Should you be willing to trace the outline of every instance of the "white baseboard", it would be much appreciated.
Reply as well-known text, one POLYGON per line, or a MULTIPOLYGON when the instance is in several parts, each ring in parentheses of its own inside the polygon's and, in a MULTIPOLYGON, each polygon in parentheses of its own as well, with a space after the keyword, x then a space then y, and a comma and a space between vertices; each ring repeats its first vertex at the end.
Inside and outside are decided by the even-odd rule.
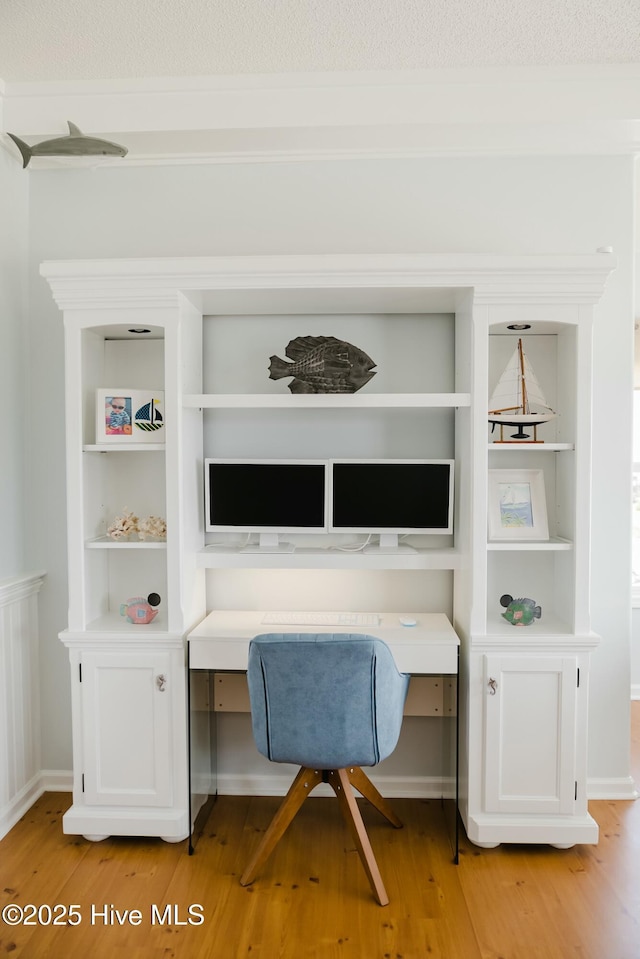
POLYGON ((587 781, 587 798, 590 800, 637 800, 639 796, 634 780, 630 777, 598 779, 592 778, 587 781))
MULTIPOLYGON (((44 792, 73 792, 73 775, 71 771, 57 770, 43 770, 26 785, 0 812, 0 839, 4 837, 44 792)), ((372 775, 371 779, 385 798, 442 799, 454 799, 454 783, 452 779, 439 777, 401 777, 372 775)), ((290 776, 277 775, 269 776, 262 775, 240 776, 233 774, 218 774, 217 781, 219 795, 256 796, 284 796, 292 782, 290 776)), ((640 796, 632 777, 590 779, 586 787, 589 800, 637 800, 640 796)), ((320 784, 314 791, 313 796, 334 796, 333 792, 328 785, 320 784)))
POLYGON ((0 840, 4 837, 31 807, 44 792, 72 792, 73 774, 69 771, 43 770, 29 781, 0 811, 0 840))
MULTIPOLYGON (((427 799, 454 798, 455 788, 453 779, 438 777, 410 777, 376 776, 372 774, 370 778, 385 798, 404 798, 427 799)), ((233 774, 217 774, 218 795, 271 796, 284 796, 291 784, 291 777, 280 775, 267 776, 263 775, 240 776, 233 774)), ((590 779, 587 784, 587 797, 592 800, 634 800, 640 798, 635 783, 631 777, 590 779)), ((314 796, 334 796, 333 790, 327 785, 319 784, 313 792, 314 796)))
MULTIPOLYGON (((385 798, 426 798, 431 799, 454 798, 454 784, 452 779, 437 777, 408 777, 378 776, 370 775, 371 780, 385 798)), ((256 796, 284 796, 290 787, 292 780, 291 776, 278 775, 268 776, 263 775, 239 776, 235 774, 217 774, 217 790, 219 795, 256 796)), ((329 785, 320 783, 313 791, 313 796, 320 797, 324 796, 331 797, 335 795, 329 785)))
POLYGON ((0 810, 0 839, 4 837, 23 816, 44 791, 41 781, 41 775, 36 775, 0 810))
POLYGON ((49 770, 42 770, 40 775, 43 783, 43 792, 67 792, 71 793, 73 790, 73 771, 49 770))
MULTIPOLYGON (((452 778, 432 777, 399 777, 370 775, 371 780, 386 798, 454 798, 454 783, 452 778)), ((289 776, 277 775, 269 776, 261 775, 239 776, 235 774, 217 774, 218 795, 272 796, 285 796, 292 780, 289 776)), ((640 797, 638 786, 630 776, 621 778, 589 779, 587 785, 588 798, 594 800, 634 800, 640 797)), ((43 786, 40 792, 48 791, 73 792, 73 774, 69 771, 44 770, 41 774, 43 786)), ((321 784, 313 791, 316 796, 334 796, 330 786, 321 784)))
POLYGON ((640 700, 640 684, 635 683, 631 685, 631 701, 640 700))

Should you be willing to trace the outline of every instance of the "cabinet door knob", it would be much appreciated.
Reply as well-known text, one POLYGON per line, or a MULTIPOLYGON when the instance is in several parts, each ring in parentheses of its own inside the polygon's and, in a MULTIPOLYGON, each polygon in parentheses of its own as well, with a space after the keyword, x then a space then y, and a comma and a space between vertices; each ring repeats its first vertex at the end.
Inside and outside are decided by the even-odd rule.
POLYGON ((497 687, 497 681, 493 677, 489 677, 488 684, 490 695, 496 695, 497 687))
POLYGON ((160 674, 156 676, 156 683, 157 687, 160 692, 164 692, 166 687, 167 680, 164 674, 160 674))

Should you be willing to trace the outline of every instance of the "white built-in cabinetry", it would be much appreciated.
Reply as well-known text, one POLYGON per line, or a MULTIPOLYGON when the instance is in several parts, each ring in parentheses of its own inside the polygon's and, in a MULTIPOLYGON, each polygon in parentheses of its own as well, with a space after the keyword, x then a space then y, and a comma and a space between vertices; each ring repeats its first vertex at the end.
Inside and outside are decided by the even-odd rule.
POLYGON ((64 830, 97 839, 111 834, 159 835, 171 842, 185 838, 189 832, 184 634, 204 613, 204 592, 193 559, 199 522, 198 485, 194 465, 201 447, 201 430, 190 423, 195 414, 181 414, 178 396, 200 383, 201 319, 186 301, 180 304, 133 305, 79 290, 80 276, 75 270, 74 295, 65 310, 69 610, 68 627, 60 636, 70 652, 74 767, 73 805, 64 818, 64 830), (159 442, 107 441, 96 430, 96 390, 164 392, 165 422, 159 442), (117 542, 106 535, 108 526, 126 509, 142 518, 151 515, 166 518, 169 533, 165 542, 137 538, 117 542), (131 625, 119 612, 124 600, 153 592, 162 597, 157 618, 148 625, 131 625))
MULTIPOLYGON (((462 685, 468 694, 462 698, 462 816, 469 838, 483 846, 504 842, 548 842, 560 846, 597 841, 598 829, 587 809, 586 780, 589 671, 590 653, 599 641, 590 628, 591 410, 593 304, 601 293, 596 283, 589 292, 577 290, 574 277, 558 277, 556 289, 531 289, 528 296, 513 295, 508 302, 491 302, 478 309, 476 330, 485 343, 490 392, 520 335, 557 418, 537 429, 541 444, 495 444, 496 434, 489 433, 486 448, 478 457, 490 469, 542 469, 550 534, 547 541, 491 541, 480 497, 492 494, 485 484, 485 471, 477 475, 473 528, 473 598, 468 641, 464 648, 462 685), (542 618, 528 627, 517 628, 504 621, 500 598, 503 593, 533 599, 542 606, 542 618), (530 324, 526 333, 507 329, 513 325, 530 324)), ((487 429, 478 423, 477 443, 486 443, 487 429)))
MULTIPOLYGON (((585 256, 549 257, 392 255, 238 257, 45 263, 42 270, 64 315, 66 346, 69 561, 69 625, 61 637, 69 649, 73 692, 74 796, 64 830, 97 837, 113 833, 181 838, 189 832, 184 637, 221 597, 232 575, 278 575, 277 586, 306 570, 334 572, 341 589, 352 583, 355 608, 431 610, 448 614, 461 638, 460 741, 460 812, 470 839, 482 845, 503 842, 593 842, 598 833, 586 807, 587 708, 589 652, 598 643, 589 622, 591 336, 593 313, 613 264, 609 253, 585 256), (204 456, 327 458, 335 457, 456 458, 454 536, 414 538, 415 552, 392 555, 331 550, 335 542, 301 537, 293 554, 248 554, 204 535, 202 469, 204 456), (290 395, 285 382, 267 379, 268 356, 282 353, 289 339, 308 334, 337 336, 363 348, 379 365, 374 379, 356 395, 290 395), (527 350, 558 418, 538 430, 545 444, 495 446, 487 422, 488 397, 517 335, 506 327, 525 323, 527 350), (544 470, 550 537, 546 542, 492 543, 487 534, 488 469, 503 467, 544 470), (112 386, 164 390, 166 418, 164 443, 123 447, 95 444, 95 390, 112 386), (105 536, 107 524, 124 509, 167 516, 167 543, 114 543, 105 536), (154 591, 162 596, 161 614, 148 626, 129 626, 118 613, 124 598, 154 591), (500 595, 531 596, 542 608, 542 618, 526 629, 512 627, 501 618, 500 595), (382 593, 379 577, 366 600, 367 576, 386 576, 382 593)), ((344 597, 335 603, 330 580, 323 608, 344 608, 344 597)), ((266 596, 252 578, 245 602, 266 596)))

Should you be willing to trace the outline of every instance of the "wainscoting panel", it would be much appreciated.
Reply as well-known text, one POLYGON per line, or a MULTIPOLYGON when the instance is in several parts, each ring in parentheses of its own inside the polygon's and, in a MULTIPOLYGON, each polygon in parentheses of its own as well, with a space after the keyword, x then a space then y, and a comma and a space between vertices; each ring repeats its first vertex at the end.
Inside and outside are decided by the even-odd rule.
POLYGON ((29 573, 0 582, 0 838, 5 835, 41 793, 40 718, 38 603, 37 595, 44 577, 44 573, 29 573))

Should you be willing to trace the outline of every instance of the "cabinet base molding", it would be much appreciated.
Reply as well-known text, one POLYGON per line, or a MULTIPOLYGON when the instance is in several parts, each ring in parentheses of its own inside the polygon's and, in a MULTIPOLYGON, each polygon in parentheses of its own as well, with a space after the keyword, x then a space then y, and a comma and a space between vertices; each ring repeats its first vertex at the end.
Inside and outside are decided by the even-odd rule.
POLYGON ((99 841, 110 836, 151 837, 159 837, 168 842, 179 842, 189 837, 188 809, 158 810, 143 808, 137 810, 130 807, 121 810, 102 807, 89 808, 85 806, 73 805, 63 816, 63 830, 64 834, 81 835, 92 841, 99 841))
POLYGON ((559 848, 567 848, 576 844, 598 844, 599 825, 588 815, 565 818, 540 816, 496 817, 487 815, 471 816, 465 826, 468 839, 476 845, 491 848, 502 843, 550 844, 559 848))

